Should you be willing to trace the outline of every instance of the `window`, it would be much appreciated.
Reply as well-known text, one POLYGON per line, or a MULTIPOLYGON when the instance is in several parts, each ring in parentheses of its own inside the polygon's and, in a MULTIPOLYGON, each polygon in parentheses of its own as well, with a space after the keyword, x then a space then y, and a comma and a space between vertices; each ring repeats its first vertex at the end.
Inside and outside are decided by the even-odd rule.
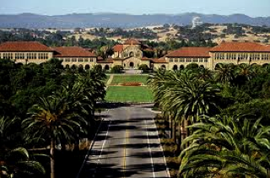
POLYGON ((70 62, 70 59, 66 58, 65 61, 66 62, 70 62))
POLYGON ((232 60, 233 58, 233 54, 231 53, 227 53, 227 55, 226 59, 228 60, 232 60))
POLYGON ((178 62, 178 59, 174 59, 174 62, 178 62))
POLYGON ((220 60, 224 60, 225 58, 225 54, 223 53, 219 53, 215 54, 215 59, 220 60))
POLYGON ((254 60, 255 56, 254 53, 251 53, 250 56, 250 60, 254 60))
POLYGON ((39 59, 48 59, 48 53, 39 53, 38 56, 39 59))
POLYGON ((185 60, 187 61, 185 62, 191 62, 193 61, 189 58, 185 60))
POLYGON ((72 58, 72 62, 77 62, 77 59, 76 58, 72 58))
POLYGON ((88 59, 84 59, 84 62, 88 62, 89 60, 88 59))
POLYGON ((37 54, 35 53, 27 53, 27 59, 37 59, 37 54))
POLYGON ((84 59, 80 58, 79 57, 78 62, 83 62, 83 60, 84 59))
POLYGON ((12 59, 13 57, 12 53, 3 53, 3 59, 12 59))
POLYGON ((173 62, 173 59, 169 59, 169 62, 173 62))
POLYGON ((259 53, 255 53, 254 56, 254 60, 260 60, 260 54, 259 53))
POLYGON ((225 54, 224 53, 220 53, 220 59, 223 60, 225 59, 225 54))
POLYGON ((194 62, 198 62, 198 58, 194 58, 193 61, 194 62))
POLYGON ((267 54, 262 54, 262 60, 269 60, 269 55, 267 54))
POLYGON ((93 59, 91 57, 90 62, 93 62, 93 59))
POLYGON ((185 62, 185 59, 181 58, 180 60, 179 58, 179 62, 185 62))
POLYGON ((208 61, 207 57, 205 60, 204 58, 204 62, 208 62, 208 61))
POLYGON ((200 57, 199 62, 203 62, 203 58, 201 58, 200 57))

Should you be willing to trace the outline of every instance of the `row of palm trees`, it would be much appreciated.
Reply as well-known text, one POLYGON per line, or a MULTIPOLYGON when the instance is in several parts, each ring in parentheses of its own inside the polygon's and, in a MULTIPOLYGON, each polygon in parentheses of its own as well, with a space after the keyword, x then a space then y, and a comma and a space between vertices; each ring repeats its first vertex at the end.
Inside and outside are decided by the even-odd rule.
POLYGON ((250 109, 250 113, 242 113, 236 108, 249 102, 256 100, 268 101, 269 99, 265 97, 268 90, 264 90, 263 88, 270 78, 268 66, 263 66, 242 64, 237 66, 230 64, 218 64, 215 71, 197 67, 184 69, 177 71, 173 71, 159 70, 148 79, 148 83, 153 91, 156 105, 161 109, 164 119, 170 120, 171 136, 175 142, 179 139, 179 149, 181 145, 181 165, 178 173, 184 177, 268 177, 270 168, 268 152, 270 151, 269 143, 270 129, 266 117, 260 119, 263 114, 260 109, 250 109), (179 131, 177 139, 176 129, 179 131), (178 123, 179 129, 176 128, 178 123), (257 87, 249 87, 253 85, 257 87))
MULTIPOLYGON (((27 118, 19 118, 15 116, 14 118, 2 117, 0 120, 0 132, 1 136, 0 143, 0 177, 36 177, 45 173, 44 169, 34 156, 29 154, 27 150, 21 146, 32 148, 39 148, 43 144, 46 148, 49 144, 50 151, 49 155, 50 161, 50 177, 55 178, 55 152, 56 146, 61 146, 63 150, 69 144, 75 144, 78 150, 79 140, 87 136, 88 131, 93 128, 95 120, 94 117, 94 113, 97 101, 104 99, 105 95, 105 86, 103 81, 105 77, 105 75, 98 66, 96 68, 80 74, 75 74, 74 81, 67 80, 66 82, 61 84, 61 89, 57 90, 47 97, 40 97, 38 101, 32 107, 28 109, 27 118), (22 139, 20 147, 14 149, 15 144, 13 143, 22 139), (15 127, 21 127, 21 130, 16 133, 13 132, 15 127)), ((41 157, 45 155, 37 155, 41 157)), ((66 75, 64 72, 62 75, 66 75)))

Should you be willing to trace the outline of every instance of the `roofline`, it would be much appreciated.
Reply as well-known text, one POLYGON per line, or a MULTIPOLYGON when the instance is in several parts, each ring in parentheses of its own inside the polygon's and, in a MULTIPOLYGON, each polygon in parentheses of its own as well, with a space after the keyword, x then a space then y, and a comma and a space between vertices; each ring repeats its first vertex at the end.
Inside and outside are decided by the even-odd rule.
POLYGON ((183 57, 188 58, 197 57, 201 57, 205 58, 206 57, 210 58, 210 54, 209 56, 164 56, 166 57, 170 57, 168 58, 173 57, 183 57))
POLYGON ((219 51, 214 51, 210 50, 210 52, 250 52, 254 53, 261 52, 270 53, 270 49, 269 51, 259 51, 261 50, 255 51, 256 50, 250 51, 230 51, 226 50, 222 51, 217 50, 219 51))
POLYGON ((57 52, 54 50, 26 50, 22 51, 18 50, 0 50, 0 52, 57 52))
POLYGON ((60 57, 58 58, 67 57, 98 57, 96 56, 57 56, 57 55, 54 57, 60 57))

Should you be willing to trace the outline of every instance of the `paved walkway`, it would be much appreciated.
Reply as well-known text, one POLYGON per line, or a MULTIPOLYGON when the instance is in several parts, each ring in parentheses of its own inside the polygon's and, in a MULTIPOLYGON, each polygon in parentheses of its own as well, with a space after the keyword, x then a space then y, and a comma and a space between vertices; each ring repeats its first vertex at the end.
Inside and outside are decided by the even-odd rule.
POLYGON ((114 75, 112 74, 111 74, 109 79, 108 80, 106 84, 106 90, 108 86, 112 83, 114 75))
POLYGON ((139 105, 137 106, 121 107, 109 110, 108 113, 104 113, 105 120, 101 128, 100 132, 97 136, 92 150, 87 158, 86 163, 83 168, 80 178, 125 178, 170 178, 163 152, 154 121, 155 114, 147 110, 147 108, 139 105))

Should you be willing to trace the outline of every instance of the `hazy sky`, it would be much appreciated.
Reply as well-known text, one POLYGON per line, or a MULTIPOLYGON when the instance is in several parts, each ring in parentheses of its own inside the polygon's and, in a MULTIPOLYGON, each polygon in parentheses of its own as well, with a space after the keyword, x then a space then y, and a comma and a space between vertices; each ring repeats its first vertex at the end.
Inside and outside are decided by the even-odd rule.
POLYGON ((237 13, 242 13, 253 17, 262 16, 270 16, 270 0, 0 0, 0 14, 15 14, 27 12, 40 14, 51 15, 55 15, 75 13, 85 13, 108 12, 124 13, 135 14, 148 14, 159 13, 176 14, 188 12, 195 12, 209 14, 218 14, 225 15, 237 13))

